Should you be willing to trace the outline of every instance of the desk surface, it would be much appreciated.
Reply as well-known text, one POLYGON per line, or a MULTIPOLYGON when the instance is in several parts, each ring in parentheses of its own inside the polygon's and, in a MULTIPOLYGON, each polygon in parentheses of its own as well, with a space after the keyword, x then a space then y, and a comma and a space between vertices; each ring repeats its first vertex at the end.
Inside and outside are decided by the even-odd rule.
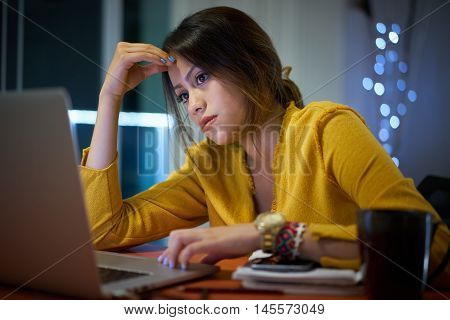
MULTIPOLYGON (((216 299, 227 300, 231 299, 250 300, 312 300, 316 299, 320 300, 335 299, 366 299, 364 295, 341 296, 331 295, 301 295, 287 294, 280 292, 257 290, 248 290, 242 287, 240 281, 231 279, 231 274, 237 267, 246 264, 247 257, 223 260, 217 264, 220 268, 220 271, 209 277, 191 281, 164 288, 151 291, 142 296, 143 299, 216 299)), ((8 295, 8 299, 64 299, 67 297, 29 290, 21 290, 9 295, 13 288, 0 285, 0 299, 8 295)), ((144 245, 127 251, 130 254, 148 257, 158 257, 163 248, 149 245, 144 245)), ((424 295, 424 299, 445 299, 442 295, 433 291, 426 291, 424 295)), ((450 297, 450 292, 443 292, 445 296, 450 297)), ((194 257, 193 262, 198 261, 199 257, 194 257)))

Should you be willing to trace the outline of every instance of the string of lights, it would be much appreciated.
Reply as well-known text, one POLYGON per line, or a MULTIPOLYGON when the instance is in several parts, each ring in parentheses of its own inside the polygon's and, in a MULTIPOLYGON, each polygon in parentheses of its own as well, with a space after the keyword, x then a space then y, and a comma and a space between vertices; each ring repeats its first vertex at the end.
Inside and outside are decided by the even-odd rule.
POLYGON ((400 163, 398 156, 398 139, 396 139, 396 133, 398 133, 400 125, 406 116, 408 107, 417 100, 417 94, 415 90, 408 88, 407 82, 408 64, 401 56, 403 48, 399 45, 401 32, 399 24, 395 23, 391 24, 390 29, 382 22, 378 22, 375 26, 376 32, 375 44, 379 52, 375 57, 372 74, 362 78, 362 87, 369 92, 374 94, 379 110, 378 133, 378 138, 386 151, 392 158, 397 167, 400 163))

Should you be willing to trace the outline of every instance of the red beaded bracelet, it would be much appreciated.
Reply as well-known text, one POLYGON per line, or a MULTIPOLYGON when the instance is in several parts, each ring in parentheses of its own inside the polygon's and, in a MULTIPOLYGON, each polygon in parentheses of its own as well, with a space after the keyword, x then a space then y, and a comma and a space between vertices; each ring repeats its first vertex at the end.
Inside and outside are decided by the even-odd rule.
POLYGON ((292 222, 288 222, 285 226, 281 228, 277 235, 275 242, 275 252, 280 255, 283 260, 291 261, 296 259, 299 255, 299 246, 302 241, 302 237, 306 227, 305 223, 292 222))

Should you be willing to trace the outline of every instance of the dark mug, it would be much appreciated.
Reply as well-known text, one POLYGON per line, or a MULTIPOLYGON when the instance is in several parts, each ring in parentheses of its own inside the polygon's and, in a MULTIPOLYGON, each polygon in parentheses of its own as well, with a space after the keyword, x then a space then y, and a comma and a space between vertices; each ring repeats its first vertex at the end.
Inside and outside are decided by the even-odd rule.
POLYGON ((428 265, 433 224, 431 214, 426 212, 391 210, 374 210, 367 209, 358 211, 358 235, 360 242, 361 255, 365 268, 364 282, 367 296, 372 299, 421 299, 427 279, 428 265))

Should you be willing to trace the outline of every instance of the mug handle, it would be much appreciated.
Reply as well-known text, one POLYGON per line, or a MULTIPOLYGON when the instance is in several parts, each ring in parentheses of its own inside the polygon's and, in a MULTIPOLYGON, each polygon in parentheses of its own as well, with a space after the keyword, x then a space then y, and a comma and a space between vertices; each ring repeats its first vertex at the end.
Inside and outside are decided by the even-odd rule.
MULTIPOLYGON (((447 265, 449 261, 450 257, 450 248, 448 248, 446 254, 438 266, 434 271, 428 278, 428 284, 429 284, 434 281, 435 278, 442 272, 443 272, 447 265)), ((432 239, 434 239, 434 236, 437 229, 439 225, 446 225, 446 223, 442 221, 438 221, 440 222, 433 223, 433 230, 432 239)))

